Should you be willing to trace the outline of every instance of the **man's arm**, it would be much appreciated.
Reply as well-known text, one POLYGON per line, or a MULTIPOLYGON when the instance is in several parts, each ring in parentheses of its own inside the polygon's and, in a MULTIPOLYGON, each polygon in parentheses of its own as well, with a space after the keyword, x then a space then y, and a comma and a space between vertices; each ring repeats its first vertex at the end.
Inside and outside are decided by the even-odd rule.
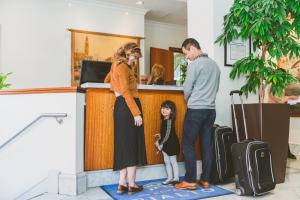
POLYGON ((191 63, 192 64, 189 64, 187 68, 187 72, 185 81, 183 85, 184 93, 184 97, 187 102, 191 94, 197 77, 195 76, 197 76, 196 71, 196 66, 191 63))

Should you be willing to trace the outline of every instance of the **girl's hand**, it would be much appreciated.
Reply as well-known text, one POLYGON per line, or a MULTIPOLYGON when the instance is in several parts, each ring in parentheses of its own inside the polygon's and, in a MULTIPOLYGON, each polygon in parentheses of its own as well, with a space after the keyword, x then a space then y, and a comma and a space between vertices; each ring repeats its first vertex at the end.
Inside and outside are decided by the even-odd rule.
POLYGON ((141 126, 143 122, 141 115, 137 115, 139 116, 134 116, 134 122, 135 126, 141 126))
POLYGON ((160 140, 161 138, 161 137, 160 133, 155 134, 154 136, 156 140, 160 140))

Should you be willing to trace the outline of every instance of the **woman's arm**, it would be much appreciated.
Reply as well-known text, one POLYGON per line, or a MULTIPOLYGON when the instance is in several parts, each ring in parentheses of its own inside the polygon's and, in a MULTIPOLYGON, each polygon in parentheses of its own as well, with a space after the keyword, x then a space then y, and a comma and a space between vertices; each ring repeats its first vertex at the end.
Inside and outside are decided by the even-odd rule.
POLYGON ((104 80, 104 83, 110 83, 111 79, 111 72, 109 72, 106 76, 104 80))
POLYGON ((120 94, 124 97, 127 104, 131 112, 134 117, 141 115, 141 112, 138 107, 129 89, 129 75, 130 77, 129 70, 130 70, 126 64, 122 63, 117 66, 117 70, 120 86, 119 90, 120 94))

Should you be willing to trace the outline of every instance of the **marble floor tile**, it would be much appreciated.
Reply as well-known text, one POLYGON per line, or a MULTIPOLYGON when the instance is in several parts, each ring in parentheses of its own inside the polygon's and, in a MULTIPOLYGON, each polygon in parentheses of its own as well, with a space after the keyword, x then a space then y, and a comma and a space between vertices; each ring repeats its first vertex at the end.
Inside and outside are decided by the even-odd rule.
MULTIPOLYGON (((250 197, 238 196, 234 194, 211 198, 211 200, 216 200, 220 199, 225 200, 251 200, 255 199, 262 200, 300 200, 300 169, 294 168, 287 168, 286 173, 286 178, 285 183, 280 184, 276 185, 275 190, 263 196, 257 197, 250 197)), ((99 187, 95 187, 93 188, 89 188, 87 192, 78 196, 55 195, 45 194, 41 196, 34 198, 34 200, 113 200, 99 187)), ((230 183, 228 184, 220 185, 220 187, 233 191, 235 190, 235 183, 230 183)), ((295 161, 300 165, 300 157, 295 161)))
POLYGON ((296 169, 300 169, 300 156, 298 155, 296 160, 290 159, 287 160, 287 166, 290 168, 296 169))

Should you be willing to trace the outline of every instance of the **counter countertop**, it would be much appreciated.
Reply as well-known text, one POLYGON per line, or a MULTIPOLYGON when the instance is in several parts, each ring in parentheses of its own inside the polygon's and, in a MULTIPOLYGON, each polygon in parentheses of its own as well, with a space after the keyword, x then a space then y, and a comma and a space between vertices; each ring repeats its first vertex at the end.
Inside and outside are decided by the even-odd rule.
MULTIPOLYGON (((140 84, 139 86, 138 84, 138 89, 141 90, 161 90, 178 91, 183 91, 183 87, 182 86, 168 85, 146 85, 140 84)), ((108 83, 85 83, 81 85, 81 88, 110 88, 110 84, 108 83)))

